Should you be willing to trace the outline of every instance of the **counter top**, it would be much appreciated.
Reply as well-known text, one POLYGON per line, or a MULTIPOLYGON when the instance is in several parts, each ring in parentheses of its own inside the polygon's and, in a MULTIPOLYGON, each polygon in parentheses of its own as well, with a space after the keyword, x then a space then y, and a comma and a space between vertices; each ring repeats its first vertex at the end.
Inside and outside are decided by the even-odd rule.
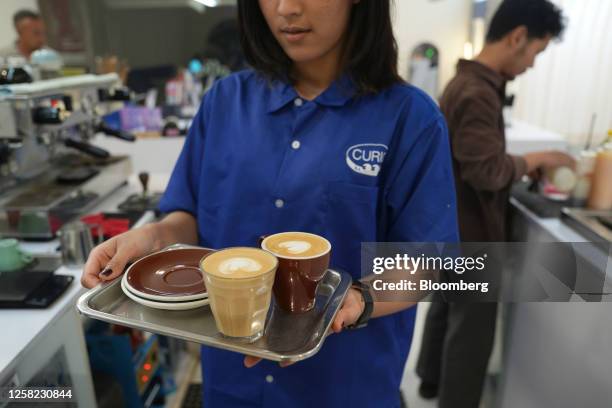
MULTIPOLYGON (((597 271, 596 274, 605 274, 605 282, 612 282, 612 253, 606 252, 596 245, 579 244, 582 243, 590 243, 588 239, 557 218, 541 218, 523 205, 519 201, 512 197, 510 200, 511 205, 521 220, 513 219, 513 226, 520 228, 521 223, 527 222, 529 231, 521 230, 524 235, 520 239, 520 241, 538 242, 559 242, 578 243, 578 245, 572 245, 576 255, 579 255, 584 263, 591 265, 593 271, 597 271)), ((581 270, 585 270, 584 265, 581 270)))
MULTIPOLYGON (((42 332, 69 308, 75 307, 76 301, 85 290, 80 284, 80 279, 82 272, 82 268, 61 266, 55 273, 74 276, 75 280, 63 295, 47 309, 6 309, 0 310, 0 327, 8 329, 0 338, 0 377, 4 370, 15 360, 21 357, 25 349, 42 332)), ((127 185, 119 189, 90 212, 115 210, 120 203, 131 194, 141 190, 135 174, 130 179, 127 185)), ((21 242, 22 249, 37 254, 57 254, 58 240, 39 243, 21 242)), ((150 191, 164 191, 169 176, 152 174, 150 178, 149 187, 150 191)), ((146 212, 138 222, 135 227, 154 220, 153 212, 146 212)))
POLYGON ((558 218, 544 218, 540 217, 525 206, 512 196, 510 202, 512 206, 531 222, 546 230, 555 241, 564 242, 588 242, 587 238, 577 232, 558 218))

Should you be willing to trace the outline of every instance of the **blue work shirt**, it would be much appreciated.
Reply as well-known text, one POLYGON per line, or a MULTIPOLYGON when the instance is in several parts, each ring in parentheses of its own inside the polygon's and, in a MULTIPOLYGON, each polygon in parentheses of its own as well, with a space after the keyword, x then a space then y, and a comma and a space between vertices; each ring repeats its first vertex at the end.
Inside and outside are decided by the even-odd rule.
MULTIPOLYGON (((346 270, 355 278, 360 278, 360 246, 362 242, 385 241, 406 242, 454 242, 458 239, 455 194, 448 137, 445 122, 437 107, 424 93, 409 85, 398 84, 376 94, 358 95, 349 76, 342 77, 312 101, 300 99, 292 85, 281 82, 268 82, 253 71, 244 71, 219 81, 206 95, 192 126, 160 206, 162 212, 185 211, 197 218, 200 245, 217 249, 235 246, 256 246, 261 235, 285 231, 306 231, 326 237, 332 244, 331 265, 346 270)), ((318 355, 282 369, 275 362, 264 361, 249 370, 243 366, 243 355, 206 347, 202 349, 204 407, 400 407, 399 388, 412 337, 416 308, 372 320, 366 328, 346 331, 328 337, 318 355)))

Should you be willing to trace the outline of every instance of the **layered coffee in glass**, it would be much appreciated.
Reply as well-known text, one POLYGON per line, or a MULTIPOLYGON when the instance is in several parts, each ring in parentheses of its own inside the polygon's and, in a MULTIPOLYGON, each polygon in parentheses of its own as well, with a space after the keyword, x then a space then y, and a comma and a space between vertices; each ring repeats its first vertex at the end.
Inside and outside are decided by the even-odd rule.
POLYGON ((256 340, 262 336, 271 299, 271 294, 278 262, 276 257, 265 251, 254 248, 241 247, 226 249, 212 253, 203 258, 200 265, 203 272, 212 312, 218 329, 224 336, 240 339, 251 342, 256 340))

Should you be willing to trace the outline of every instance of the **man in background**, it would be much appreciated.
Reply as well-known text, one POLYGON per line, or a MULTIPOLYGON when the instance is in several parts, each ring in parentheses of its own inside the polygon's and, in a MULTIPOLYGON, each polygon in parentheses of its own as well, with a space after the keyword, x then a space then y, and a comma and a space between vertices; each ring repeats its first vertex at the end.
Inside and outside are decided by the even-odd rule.
MULTIPOLYGON (((483 51, 473 60, 459 60, 457 73, 447 87, 440 101, 441 109, 447 119, 451 140, 457 195, 461 239, 465 242, 507 242, 506 227, 510 188, 526 174, 535 170, 573 165, 573 159, 564 153, 552 151, 532 153, 520 157, 506 153, 505 129, 502 111, 505 98, 506 82, 515 78, 533 66, 537 55, 544 51, 552 40, 560 37, 564 29, 564 21, 561 11, 547 0, 504 0, 491 21, 483 51)), ((438 294, 428 312, 417 370, 422 382, 419 390, 424 399, 439 396, 439 408, 478 408, 494 339, 497 303, 444 302, 438 294)))
POLYGON ((0 57, 7 58, 20 56, 28 60, 33 52, 44 47, 46 43, 46 32, 44 22, 39 14, 30 10, 18 10, 13 17, 13 24, 18 37, 16 41, 11 45, 0 50, 0 57))

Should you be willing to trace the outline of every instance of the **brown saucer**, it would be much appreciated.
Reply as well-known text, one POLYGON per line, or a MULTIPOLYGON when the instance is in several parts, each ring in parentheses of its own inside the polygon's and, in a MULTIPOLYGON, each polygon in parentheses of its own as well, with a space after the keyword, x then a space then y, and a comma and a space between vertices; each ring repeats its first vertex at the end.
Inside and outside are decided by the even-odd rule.
POLYGON ((137 291, 146 294, 160 296, 188 296, 202 294, 206 292, 202 274, 199 268, 199 261, 212 250, 203 248, 179 248, 156 252, 137 261, 128 269, 126 278, 129 285, 137 291))

